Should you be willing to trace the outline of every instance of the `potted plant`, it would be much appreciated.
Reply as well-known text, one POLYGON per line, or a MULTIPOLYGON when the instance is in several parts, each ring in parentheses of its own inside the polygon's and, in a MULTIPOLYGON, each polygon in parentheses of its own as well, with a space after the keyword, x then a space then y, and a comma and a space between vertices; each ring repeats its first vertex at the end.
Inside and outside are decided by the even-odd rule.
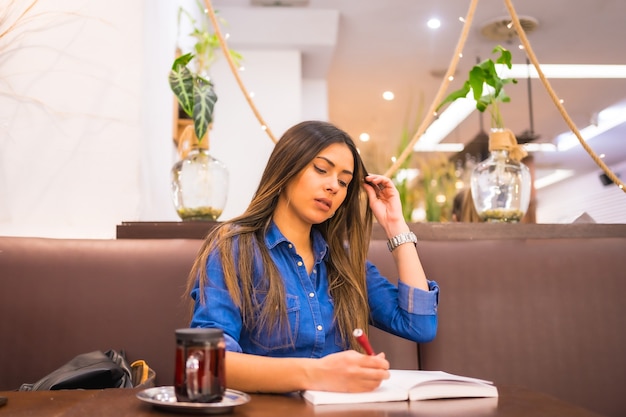
MULTIPOLYGON (((200 12, 204 18, 199 22, 183 9, 179 9, 179 28, 181 15, 187 16, 192 26, 191 36, 195 38, 194 51, 183 54, 177 54, 168 77, 170 87, 176 98, 180 110, 177 114, 176 124, 184 126, 182 130, 176 128, 178 149, 181 158, 173 167, 171 172, 173 200, 176 211, 182 220, 217 220, 225 207, 228 190, 228 170, 224 164, 209 154, 209 143, 208 132, 213 121, 213 112, 218 98, 208 70, 216 57, 216 52, 221 47, 216 33, 212 32, 210 23, 201 3, 196 1, 200 12), (187 117, 181 120, 179 113, 187 117)), ((228 52, 239 62, 240 55, 232 50, 228 52)))
POLYGON ((474 205, 482 220, 494 222, 519 222, 527 211, 530 200, 531 182, 530 170, 521 161, 527 154, 518 144, 515 135, 505 127, 500 108, 500 103, 509 102, 510 98, 504 91, 504 86, 509 83, 516 83, 516 79, 499 77, 496 64, 505 64, 510 70, 512 57, 510 51, 498 45, 492 52, 501 54, 495 61, 488 59, 472 67, 462 88, 451 93, 438 106, 437 111, 445 104, 467 96, 471 91, 476 104, 476 109, 481 112, 490 111, 491 129, 489 136, 489 157, 474 168, 471 177, 471 187, 474 205))
MULTIPOLYGON (((181 27, 181 19, 184 15, 192 27, 189 36, 195 39, 193 51, 176 57, 174 61, 168 77, 169 85, 177 100, 180 108, 179 116, 185 116, 193 122, 195 136, 198 141, 202 142, 213 120, 213 111, 217 98, 214 87, 209 71, 211 66, 217 58, 217 53, 220 49, 220 43, 216 33, 211 30, 211 24, 205 13, 201 1, 196 1, 199 11, 204 18, 197 20, 190 13, 181 7, 178 14, 178 26, 181 27)), ((241 55, 230 48, 228 52, 237 64, 241 61, 241 55)))
POLYGON ((446 104, 454 101, 460 98, 466 98, 470 90, 476 103, 476 109, 481 112, 489 111, 491 118, 491 125, 492 129, 503 129, 505 128, 502 116, 500 110, 500 103, 510 102, 510 97, 504 92, 504 85, 511 83, 517 83, 517 80, 512 78, 501 78, 497 71, 496 64, 504 64, 510 69, 512 66, 512 56, 510 51, 499 45, 493 49, 492 53, 501 53, 495 62, 491 59, 484 60, 470 69, 468 76, 461 89, 452 92, 437 106, 437 111, 446 104), (489 87, 486 90, 485 85, 489 87))

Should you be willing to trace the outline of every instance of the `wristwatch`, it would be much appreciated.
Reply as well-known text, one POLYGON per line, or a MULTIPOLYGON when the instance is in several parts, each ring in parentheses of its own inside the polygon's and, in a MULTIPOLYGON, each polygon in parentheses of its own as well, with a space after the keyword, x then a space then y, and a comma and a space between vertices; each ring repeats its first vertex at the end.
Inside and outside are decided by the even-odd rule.
POLYGON ((391 252, 399 246, 406 243, 410 243, 417 244, 417 239, 416 235, 412 232, 408 232, 406 233, 402 233, 397 235, 393 237, 387 241, 387 246, 390 252, 391 252))

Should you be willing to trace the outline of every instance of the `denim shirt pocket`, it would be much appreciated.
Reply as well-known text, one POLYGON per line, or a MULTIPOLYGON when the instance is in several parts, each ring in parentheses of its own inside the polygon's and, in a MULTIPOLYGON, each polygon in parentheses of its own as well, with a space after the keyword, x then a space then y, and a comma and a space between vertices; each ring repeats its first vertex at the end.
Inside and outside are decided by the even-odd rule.
MULTIPOLYGON (((253 331, 250 337, 250 341, 260 350, 267 352, 271 352, 284 349, 293 348, 298 332, 300 321, 300 301, 298 296, 286 294, 286 305, 289 328, 282 331, 277 327, 270 332, 264 331, 261 332, 253 331)), ((260 303, 265 296, 266 293, 262 293, 258 295, 260 303)))

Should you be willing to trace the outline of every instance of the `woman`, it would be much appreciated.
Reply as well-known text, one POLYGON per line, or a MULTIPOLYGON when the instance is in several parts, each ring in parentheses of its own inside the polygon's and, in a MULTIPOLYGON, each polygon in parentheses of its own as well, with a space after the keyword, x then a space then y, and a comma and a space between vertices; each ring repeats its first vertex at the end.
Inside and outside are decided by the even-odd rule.
POLYGON ((398 192, 390 179, 379 175, 368 175, 352 140, 346 133, 326 122, 308 121, 294 126, 285 133, 275 146, 250 205, 242 215, 223 223, 208 235, 191 271, 188 290, 193 300, 191 327, 212 327, 224 329, 226 343, 226 380, 230 388, 255 392, 286 392, 309 389, 352 392, 373 390, 388 376, 389 364, 383 353, 373 356, 364 355, 351 334, 354 328, 367 329, 368 323, 400 336, 421 342, 431 340, 435 335, 437 323, 436 309, 438 290, 436 283, 427 281, 414 245, 407 237, 414 238, 403 218, 398 192), (372 213, 390 238, 396 237, 392 253, 399 270, 400 282, 398 288, 388 282, 366 258, 372 225, 372 213), (365 204, 363 188, 370 204, 365 204))

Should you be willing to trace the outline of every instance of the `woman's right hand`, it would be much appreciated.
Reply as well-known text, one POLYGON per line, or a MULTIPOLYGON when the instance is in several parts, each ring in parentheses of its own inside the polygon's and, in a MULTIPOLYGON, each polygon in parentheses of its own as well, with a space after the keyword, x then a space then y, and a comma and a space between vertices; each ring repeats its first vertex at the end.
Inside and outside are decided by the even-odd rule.
POLYGON ((374 356, 365 355, 353 350, 349 350, 328 355, 324 357, 314 361, 313 369, 311 369, 309 381, 311 385, 310 389, 316 390, 342 392, 364 392, 371 391, 377 388, 383 380, 389 378, 389 363, 385 358, 384 352, 374 356))

